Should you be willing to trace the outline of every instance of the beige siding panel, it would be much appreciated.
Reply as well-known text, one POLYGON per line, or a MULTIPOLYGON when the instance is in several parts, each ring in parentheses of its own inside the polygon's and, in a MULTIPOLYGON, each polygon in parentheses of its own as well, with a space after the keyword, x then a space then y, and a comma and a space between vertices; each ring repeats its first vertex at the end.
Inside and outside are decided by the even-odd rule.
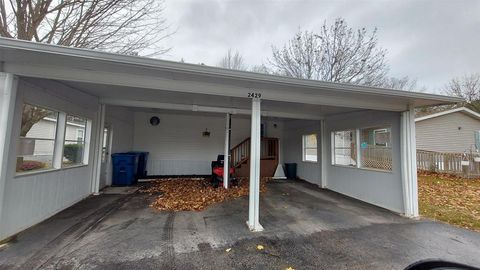
POLYGON ((425 120, 416 122, 416 129, 417 149, 441 152, 461 153, 465 151, 475 150, 475 140, 474 133, 480 129, 480 121, 462 112, 457 112, 449 114, 425 120))

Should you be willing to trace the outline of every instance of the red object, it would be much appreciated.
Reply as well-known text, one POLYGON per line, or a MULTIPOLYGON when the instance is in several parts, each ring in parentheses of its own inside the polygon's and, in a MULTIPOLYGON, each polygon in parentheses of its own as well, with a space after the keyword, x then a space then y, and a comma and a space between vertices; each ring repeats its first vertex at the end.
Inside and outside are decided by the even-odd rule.
MULTIPOLYGON (((224 168, 222 167, 214 167, 213 169, 213 173, 218 176, 221 177, 223 177, 224 168)), ((234 171, 234 169, 232 168, 230 168, 230 173, 231 175, 234 171)))

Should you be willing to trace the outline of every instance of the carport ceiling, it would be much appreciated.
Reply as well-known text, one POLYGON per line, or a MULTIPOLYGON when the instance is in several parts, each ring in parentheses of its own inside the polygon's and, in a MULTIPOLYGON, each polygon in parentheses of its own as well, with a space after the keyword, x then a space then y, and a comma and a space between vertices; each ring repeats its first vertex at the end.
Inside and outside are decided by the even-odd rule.
MULTIPOLYGON (((165 103, 192 105, 209 106, 231 108, 242 109, 251 110, 251 100, 247 98, 230 97, 214 95, 198 94, 187 93, 167 91, 158 91, 150 89, 119 86, 114 86, 74 82, 67 82, 63 81, 62 83, 74 88, 90 94, 99 97, 108 104, 109 101, 122 100, 132 100, 153 102, 155 101, 165 103)), ((289 113, 312 114, 322 116, 353 111, 359 109, 350 108, 327 106, 276 101, 264 100, 262 103, 262 110, 289 113)))
MULTIPOLYGON (((218 107, 245 110, 251 110, 251 101, 247 98, 230 97, 214 95, 198 94, 167 91, 160 91, 151 89, 88 83, 69 81, 57 81, 57 82, 88 94, 98 97, 107 104, 149 109, 163 109, 161 108, 149 107, 149 104, 160 103, 169 103, 173 105, 191 105, 193 111, 193 105, 218 107), (137 104, 130 101, 139 101, 137 104)), ((320 118, 330 115, 349 112, 359 110, 354 108, 338 107, 287 102, 264 100, 262 103, 262 109, 268 116, 268 112, 275 112, 284 113, 294 119, 297 114, 299 118, 320 118)), ((48 80, 33 78, 23 78, 31 84, 48 87, 48 80)))

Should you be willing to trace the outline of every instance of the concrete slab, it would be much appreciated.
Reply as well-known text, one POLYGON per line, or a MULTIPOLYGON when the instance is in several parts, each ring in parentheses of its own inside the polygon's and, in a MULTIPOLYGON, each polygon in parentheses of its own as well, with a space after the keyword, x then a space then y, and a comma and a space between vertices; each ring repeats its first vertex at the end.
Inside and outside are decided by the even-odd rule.
POLYGON ((239 269, 284 269, 290 266, 299 269, 400 269, 417 260, 429 258, 442 258, 480 266, 480 234, 431 221, 406 219, 388 211, 305 183, 286 181, 276 181, 268 185, 268 192, 261 197, 260 220, 266 231, 252 234, 245 225, 248 213, 248 199, 243 198, 215 205, 202 212, 158 212, 148 207, 153 197, 139 193, 116 195, 105 194, 89 198, 19 235, 14 242, 0 251, 0 269, 239 269), (255 248, 257 244, 265 245, 265 250, 259 251, 255 248))
POLYGON ((120 186, 116 187, 107 187, 101 190, 100 194, 124 194, 124 195, 128 194, 132 194, 136 192, 139 188, 140 187, 132 186, 120 186))

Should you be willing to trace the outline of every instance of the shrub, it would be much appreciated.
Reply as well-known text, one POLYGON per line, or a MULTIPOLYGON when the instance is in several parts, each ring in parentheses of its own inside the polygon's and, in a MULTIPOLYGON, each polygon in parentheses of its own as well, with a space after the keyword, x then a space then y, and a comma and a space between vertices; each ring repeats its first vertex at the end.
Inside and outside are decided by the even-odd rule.
POLYGON ((83 144, 68 144, 64 146, 64 157, 69 161, 72 163, 80 163, 82 162, 83 146, 84 148, 83 144))
POLYGON ((20 171, 29 171, 39 169, 46 167, 46 163, 45 163, 38 161, 24 160, 20 168, 20 171))

